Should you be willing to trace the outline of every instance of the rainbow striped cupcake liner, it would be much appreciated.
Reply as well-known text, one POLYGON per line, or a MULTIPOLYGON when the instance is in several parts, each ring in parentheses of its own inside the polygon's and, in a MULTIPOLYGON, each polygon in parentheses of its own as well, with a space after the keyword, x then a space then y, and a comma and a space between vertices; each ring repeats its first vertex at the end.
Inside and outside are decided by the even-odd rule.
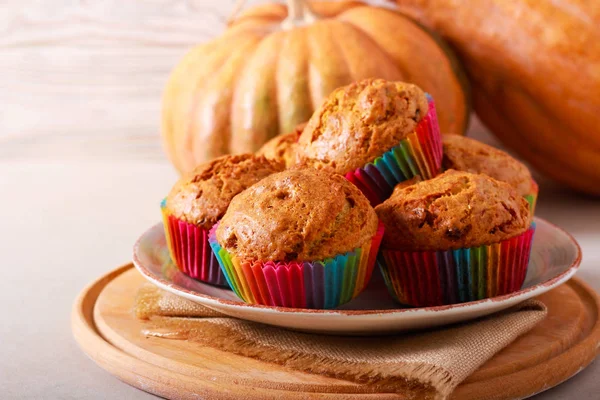
POLYGON ((174 263, 181 272, 197 280, 214 285, 227 286, 225 278, 222 273, 217 260, 213 254, 208 241, 209 230, 203 229, 170 215, 165 206, 167 201, 163 200, 161 203, 161 209, 163 217, 163 225, 171 258, 174 263))
POLYGON ((386 284, 391 295, 400 303, 416 307, 438 306, 473 301, 502 295, 518 291, 524 282, 529 261, 535 227, 535 223, 526 232, 513 238, 491 245, 456 250, 411 252, 382 249, 378 257, 378 263, 386 284))
POLYGON ((369 200, 373 206, 380 204, 390 196, 395 186, 399 183, 417 176, 427 180, 434 177, 440 172, 443 152, 439 126, 434 102, 431 96, 427 94, 429 108, 426 116, 419 122, 415 131, 411 133, 396 146, 379 157, 372 162, 345 175, 348 180, 358 187, 369 200))
POLYGON ((215 235, 217 225, 210 231, 209 242, 228 283, 237 296, 246 303, 284 307, 320 309, 331 309, 348 302, 362 292, 370 280, 376 260, 376 256, 383 236, 383 225, 379 224, 377 232, 372 240, 350 252, 320 261, 304 262, 300 261, 282 262, 251 260, 242 260, 230 254, 217 243, 215 235))
POLYGON ((529 202, 531 216, 533 217, 538 196, 539 188, 538 184, 532 179, 532 183, 533 193, 529 194, 523 197, 527 200, 528 204, 529 202))

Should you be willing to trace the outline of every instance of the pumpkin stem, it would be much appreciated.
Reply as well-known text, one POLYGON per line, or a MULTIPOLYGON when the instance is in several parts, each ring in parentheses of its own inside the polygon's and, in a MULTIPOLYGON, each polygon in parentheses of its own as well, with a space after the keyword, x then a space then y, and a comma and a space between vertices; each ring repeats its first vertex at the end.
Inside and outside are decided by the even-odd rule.
POLYGON ((289 29, 294 27, 311 23, 318 19, 307 0, 287 0, 288 16, 281 24, 284 29, 289 29))

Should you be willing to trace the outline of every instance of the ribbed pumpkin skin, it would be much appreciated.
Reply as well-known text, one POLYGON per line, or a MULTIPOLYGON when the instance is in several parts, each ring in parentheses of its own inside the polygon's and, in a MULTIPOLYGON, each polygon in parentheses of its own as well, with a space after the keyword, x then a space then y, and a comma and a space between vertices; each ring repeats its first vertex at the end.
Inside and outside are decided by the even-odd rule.
POLYGON ((460 2, 445 0, 397 0, 400 9, 442 34, 459 53, 469 73, 473 87, 474 108, 484 123, 508 146, 513 149, 540 171, 557 180, 583 192, 600 195, 600 2, 587 0, 466 0, 460 2))
POLYGON ((175 68, 164 92, 162 132, 166 150, 177 169, 183 174, 200 163, 226 153, 254 152, 265 142, 278 134, 290 132, 297 124, 308 120, 314 110, 332 90, 356 80, 373 77, 414 82, 432 94, 436 102, 441 127, 444 132, 464 133, 468 122, 468 92, 463 74, 453 55, 435 36, 407 17, 396 12, 359 3, 342 1, 330 3, 310 3, 319 20, 291 27, 281 25, 287 16, 287 7, 281 4, 267 4, 249 9, 234 21, 221 37, 192 49, 175 68))

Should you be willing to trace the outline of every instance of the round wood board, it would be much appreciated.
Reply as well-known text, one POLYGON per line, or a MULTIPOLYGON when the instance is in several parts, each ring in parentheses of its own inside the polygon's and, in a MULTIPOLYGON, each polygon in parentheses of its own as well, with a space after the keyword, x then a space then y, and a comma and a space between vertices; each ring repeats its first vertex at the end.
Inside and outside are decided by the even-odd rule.
MULTIPOLYGON (((148 322, 135 319, 132 310, 135 294, 144 280, 129 263, 100 278, 84 289, 74 304, 72 319, 73 333, 81 348, 100 366, 127 383, 140 389, 166 398, 187 399, 207 398, 216 399, 254 399, 275 398, 302 399, 318 397, 328 399, 376 398, 405 399, 401 393, 382 393, 370 386, 322 376, 299 372, 280 366, 205 347, 193 342, 146 337, 141 332, 148 322)), ((458 387, 451 399, 501 400, 526 398, 563 382, 587 366, 598 354, 600 342, 599 301, 598 294, 577 278, 537 298, 548 306, 549 315, 543 322, 496 355, 458 387)))

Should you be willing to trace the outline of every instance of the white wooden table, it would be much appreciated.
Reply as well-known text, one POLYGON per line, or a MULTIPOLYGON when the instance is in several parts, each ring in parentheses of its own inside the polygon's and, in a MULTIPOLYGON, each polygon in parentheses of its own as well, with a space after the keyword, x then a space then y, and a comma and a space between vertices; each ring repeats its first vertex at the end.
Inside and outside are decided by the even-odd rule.
MULTIPOLYGON (((67 1, 6 1, 0 5, 0 194, 0 253, 2 257, 0 292, 2 319, 0 326, 0 386, 2 399, 143 399, 153 397, 116 380, 85 357, 71 337, 69 320, 72 303, 79 291, 91 280, 130 259, 131 247, 139 233, 159 220, 159 202, 177 177, 162 155, 158 136, 160 91, 170 68, 189 45, 218 33, 234 0, 212 1, 139 0, 67 1)), ((584 254, 580 276, 600 291, 600 201, 579 196, 542 181, 538 215, 570 231, 581 243, 584 254)), ((595 363, 570 381, 535 398, 541 400, 600 399, 600 363, 595 363)), ((479 125, 474 124, 472 133, 490 140, 479 125)))

